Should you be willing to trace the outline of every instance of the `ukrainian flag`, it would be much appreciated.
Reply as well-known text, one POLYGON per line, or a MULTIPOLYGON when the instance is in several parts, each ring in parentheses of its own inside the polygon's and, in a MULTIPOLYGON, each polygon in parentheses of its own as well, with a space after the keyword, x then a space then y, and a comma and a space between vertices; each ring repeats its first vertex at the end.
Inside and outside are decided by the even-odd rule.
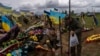
POLYGON ((50 10, 50 12, 46 11, 43 12, 45 13, 50 17, 51 21, 55 24, 59 24, 59 17, 61 19, 65 19, 63 18, 67 15, 59 12, 57 12, 50 10))
POLYGON ((12 27, 14 26, 10 20, 5 16, 3 16, 1 17, 2 23, 2 28, 7 32, 9 32, 12 27))

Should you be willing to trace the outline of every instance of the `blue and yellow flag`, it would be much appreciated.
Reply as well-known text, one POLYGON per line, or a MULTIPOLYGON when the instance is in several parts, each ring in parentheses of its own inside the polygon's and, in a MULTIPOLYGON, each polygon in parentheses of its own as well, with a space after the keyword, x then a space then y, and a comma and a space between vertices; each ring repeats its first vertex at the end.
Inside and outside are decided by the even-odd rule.
POLYGON ((45 13, 50 17, 51 21, 55 24, 59 24, 59 17, 61 19, 65 19, 63 18, 67 15, 59 12, 57 12, 50 10, 50 12, 46 11, 43 12, 45 13))
POLYGON ((9 32, 12 27, 14 26, 10 20, 5 16, 3 16, 1 17, 2 23, 2 28, 7 32, 9 32))

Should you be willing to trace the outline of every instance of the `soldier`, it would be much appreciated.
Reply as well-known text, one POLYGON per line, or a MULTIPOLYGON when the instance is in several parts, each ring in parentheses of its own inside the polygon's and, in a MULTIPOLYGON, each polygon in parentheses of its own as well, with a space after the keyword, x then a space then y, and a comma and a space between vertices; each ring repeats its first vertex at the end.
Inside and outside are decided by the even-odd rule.
POLYGON ((71 56, 81 56, 81 37, 82 31, 82 27, 81 27, 79 22, 73 18, 70 19, 69 17, 67 18, 66 19, 66 24, 67 28, 70 32, 71 35, 76 34, 78 39, 79 43, 77 46, 71 47, 71 56), (77 48, 76 49, 76 47, 77 47, 77 48), (77 51, 77 52, 76 53, 76 51, 77 51))

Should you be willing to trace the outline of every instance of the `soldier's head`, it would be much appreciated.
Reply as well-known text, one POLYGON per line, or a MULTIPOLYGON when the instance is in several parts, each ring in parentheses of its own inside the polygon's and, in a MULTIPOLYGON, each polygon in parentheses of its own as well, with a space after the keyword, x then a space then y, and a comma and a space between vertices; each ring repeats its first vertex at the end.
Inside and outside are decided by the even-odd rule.
POLYGON ((69 25, 72 20, 72 17, 71 19, 68 15, 68 17, 65 17, 65 24, 68 25, 69 25))

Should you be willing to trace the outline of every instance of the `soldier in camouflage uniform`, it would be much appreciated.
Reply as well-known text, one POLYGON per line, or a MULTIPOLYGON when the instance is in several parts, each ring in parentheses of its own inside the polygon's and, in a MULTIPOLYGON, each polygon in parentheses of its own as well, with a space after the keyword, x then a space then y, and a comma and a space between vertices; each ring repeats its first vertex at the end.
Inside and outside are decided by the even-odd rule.
POLYGON ((69 18, 70 17, 66 18, 66 24, 67 28, 70 32, 71 35, 76 34, 78 38, 79 44, 77 46, 71 47, 71 56, 81 56, 81 43, 82 45, 81 40, 82 28, 79 22, 74 18, 69 19, 69 18))

